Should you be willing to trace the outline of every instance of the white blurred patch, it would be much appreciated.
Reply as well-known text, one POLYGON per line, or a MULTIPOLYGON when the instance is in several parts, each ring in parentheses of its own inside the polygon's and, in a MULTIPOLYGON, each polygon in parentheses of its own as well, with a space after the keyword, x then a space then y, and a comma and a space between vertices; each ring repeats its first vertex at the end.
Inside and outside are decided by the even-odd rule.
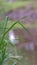
POLYGON ((18 38, 16 39, 17 36, 15 37, 14 31, 10 31, 9 34, 9 39, 12 44, 18 44, 19 41, 18 38))

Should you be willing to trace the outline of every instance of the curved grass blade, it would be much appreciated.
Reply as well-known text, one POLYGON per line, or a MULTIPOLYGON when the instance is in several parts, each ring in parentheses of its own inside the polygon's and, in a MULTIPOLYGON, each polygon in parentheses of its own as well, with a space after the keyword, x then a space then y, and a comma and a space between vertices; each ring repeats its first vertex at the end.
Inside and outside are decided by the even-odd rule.
POLYGON ((21 23, 23 22, 19 22, 18 20, 18 22, 22 27, 24 30, 28 32, 28 34, 32 35, 28 29, 21 23))
POLYGON ((13 23, 8 30, 4 33, 3 37, 15 26, 18 22, 17 21, 13 23))
POLYGON ((30 34, 31 36, 31 33, 29 31, 21 22, 17 21, 16 22, 12 24, 12 25, 4 34, 4 36, 14 27, 17 23, 21 25, 23 28, 23 29, 27 31, 29 35, 30 34))
POLYGON ((23 16, 19 19, 15 21, 17 22, 14 22, 11 26, 4 34, 5 36, 17 23, 18 23, 30 34, 31 34, 25 26, 20 22, 19 21, 23 18, 27 16, 23 16))

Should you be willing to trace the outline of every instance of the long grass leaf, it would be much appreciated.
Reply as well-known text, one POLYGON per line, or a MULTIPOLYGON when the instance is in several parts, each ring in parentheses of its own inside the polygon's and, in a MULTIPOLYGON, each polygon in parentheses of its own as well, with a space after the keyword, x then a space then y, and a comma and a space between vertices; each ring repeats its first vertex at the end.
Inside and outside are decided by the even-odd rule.
POLYGON ((4 33, 6 30, 7 25, 8 21, 8 17, 6 17, 6 18, 2 24, 3 24, 2 27, 3 27, 2 30, 3 31, 2 36, 2 40, 0 41, 3 41, 4 37, 4 33))
POLYGON ((17 21, 13 23, 10 27, 4 34, 3 36, 4 36, 15 26, 18 22, 17 21))
POLYGON ((22 27, 25 31, 27 31, 28 34, 32 35, 30 31, 21 23, 23 22, 19 22, 18 20, 18 22, 22 27))

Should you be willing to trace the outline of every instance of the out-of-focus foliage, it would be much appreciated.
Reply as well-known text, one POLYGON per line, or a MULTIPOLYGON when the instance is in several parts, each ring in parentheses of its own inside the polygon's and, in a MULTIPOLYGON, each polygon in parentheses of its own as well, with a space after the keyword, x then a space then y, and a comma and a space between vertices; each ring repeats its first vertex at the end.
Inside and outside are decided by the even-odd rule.
POLYGON ((26 5, 31 2, 27 1, 23 2, 22 1, 10 2, 6 0, 0 0, 0 15, 1 15, 6 12, 12 9, 22 6, 26 5))
MULTIPOLYGON (((6 60, 4 59, 9 60, 7 59, 12 57, 14 56, 9 56, 8 52, 7 51, 7 45, 9 42, 8 41, 10 40, 6 40, 6 37, 5 37, 8 32, 12 29, 13 29, 13 28, 17 23, 21 25, 25 31, 26 30, 29 34, 30 32, 26 29, 28 28, 25 28, 21 22, 20 23, 18 19, 16 22, 15 22, 6 30, 8 19, 7 17, 4 22, 3 20, 2 24, 1 22, 0 25, 1 23, 0 30, 1 30, 0 33, 1 31, 0 36, 1 34, 0 39, 0 64, 3 65, 3 62, 6 60)), ((13 43, 13 46, 15 50, 15 55, 17 56, 16 52, 17 53, 15 45, 13 43)), ((13 60, 14 59, 18 60, 18 59, 14 57, 13 60)), ((15 63, 13 64, 15 65, 15 63)))

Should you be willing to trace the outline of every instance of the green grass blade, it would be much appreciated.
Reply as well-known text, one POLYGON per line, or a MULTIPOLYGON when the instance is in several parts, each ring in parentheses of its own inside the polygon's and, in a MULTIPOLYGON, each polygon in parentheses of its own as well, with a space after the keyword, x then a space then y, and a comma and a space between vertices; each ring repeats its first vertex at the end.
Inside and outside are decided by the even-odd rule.
POLYGON ((22 27, 25 31, 27 31, 28 34, 32 35, 30 31, 21 23, 23 22, 19 22, 18 20, 18 22, 22 27))
POLYGON ((18 22, 17 21, 13 23, 10 27, 4 34, 3 36, 4 36, 15 26, 18 22))
POLYGON ((1 26, 3 27, 1 27, 2 31, 2 36, 3 34, 2 38, 1 42, 4 38, 4 33, 6 30, 7 25, 8 21, 8 17, 6 17, 6 18, 3 22, 1 26))
POLYGON ((0 59, 1 61, 0 60, 1 65, 2 65, 3 61, 5 58, 5 54, 6 46, 4 40, 4 36, 3 38, 4 33, 6 30, 7 23, 8 21, 8 17, 6 17, 6 19, 1 23, 1 27, 0 25, 1 31, 0 32, 2 32, 1 36, 2 34, 2 36, 0 40, 0 49, 1 53, 0 51, 1 55, 2 55, 0 59))
POLYGON ((1 30, 0 33, 1 31, 3 35, 4 31, 5 30, 6 30, 7 23, 8 21, 8 17, 6 16, 5 20, 1 22, 0 27, 1 30))

